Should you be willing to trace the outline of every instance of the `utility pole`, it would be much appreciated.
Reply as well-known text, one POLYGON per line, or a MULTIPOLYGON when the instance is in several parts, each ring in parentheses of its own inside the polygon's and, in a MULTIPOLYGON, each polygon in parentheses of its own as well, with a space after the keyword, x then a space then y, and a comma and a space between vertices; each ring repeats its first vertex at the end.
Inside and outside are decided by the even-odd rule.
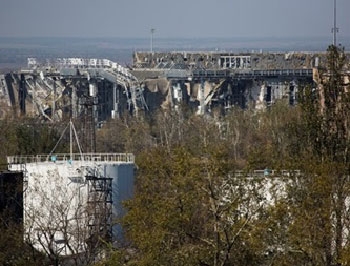
POLYGON ((52 111, 51 117, 53 121, 55 121, 56 105, 56 79, 54 76, 53 80, 54 84, 53 82, 53 96, 52 111))
POLYGON ((336 0, 334 0, 334 24, 332 29, 333 37, 333 45, 336 46, 337 44, 337 34, 339 31, 338 27, 337 29, 336 13, 336 0))
POLYGON ((153 54, 153 35, 155 31, 155 29, 153 28, 151 28, 151 54, 153 54))

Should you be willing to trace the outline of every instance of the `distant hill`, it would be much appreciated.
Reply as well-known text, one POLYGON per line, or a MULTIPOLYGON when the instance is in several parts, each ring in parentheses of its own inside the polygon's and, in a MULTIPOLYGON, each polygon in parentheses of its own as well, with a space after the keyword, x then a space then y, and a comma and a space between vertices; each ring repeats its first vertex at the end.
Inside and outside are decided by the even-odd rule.
MULTIPOLYGON (((35 57, 39 59, 66 57, 99 58, 106 58, 124 65, 131 64, 133 51, 148 51, 150 48, 150 40, 145 38, 46 38, 42 37, 34 38, 10 38, 0 37, 0 69, 14 69, 19 67, 26 66, 28 57, 35 57)), ((241 52, 264 51, 325 51, 330 43, 332 39, 327 37, 319 38, 274 38, 270 37, 262 38, 199 38, 179 38, 163 39, 154 37, 154 51, 214 51, 241 52)), ((347 50, 350 48, 350 38, 340 39, 347 50)))

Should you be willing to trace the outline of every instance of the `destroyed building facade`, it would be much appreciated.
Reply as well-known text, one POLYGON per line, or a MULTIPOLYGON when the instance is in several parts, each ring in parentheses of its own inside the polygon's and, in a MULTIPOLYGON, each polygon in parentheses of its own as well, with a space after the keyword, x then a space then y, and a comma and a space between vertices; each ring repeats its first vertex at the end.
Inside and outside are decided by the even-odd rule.
POLYGON ((297 92, 299 87, 308 84, 313 84, 315 72, 320 64, 326 60, 324 53, 247 53, 207 52, 134 52, 133 57, 133 63, 131 67, 126 67, 106 59, 61 58, 49 61, 43 63, 34 58, 29 58, 27 68, 0 76, 1 95, 0 100, 3 107, 0 116, 4 117, 8 113, 38 117, 53 121, 71 117, 74 118, 89 117, 97 124, 102 121, 117 118, 126 113, 136 116, 141 112, 152 112, 163 108, 179 109, 181 105, 187 105, 199 114, 211 113, 215 109, 219 109, 223 113, 235 106, 245 108, 249 106, 260 110, 279 100, 285 100, 288 104, 293 105, 297 103, 297 92))

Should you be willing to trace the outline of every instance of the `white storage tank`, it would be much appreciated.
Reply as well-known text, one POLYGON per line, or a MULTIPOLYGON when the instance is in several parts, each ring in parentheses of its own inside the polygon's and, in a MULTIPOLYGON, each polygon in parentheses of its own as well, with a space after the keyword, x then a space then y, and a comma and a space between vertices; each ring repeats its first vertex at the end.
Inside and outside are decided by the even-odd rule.
POLYGON ((94 232, 103 238, 101 231, 111 232, 110 241, 122 241, 122 231, 121 226, 111 224, 121 218, 125 212, 122 206, 122 201, 129 199, 133 196, 134 172, 134 156, 130 154, 108 153, 90 153, 88 154, 67 154, 28 156, 14 156, 8 157, 8 167, 10 171, 24 171, 24 195, 23 204, 24 238, 37 249, 47 253, 52 252, 61 256, 84 252, 88 249, 94 232))

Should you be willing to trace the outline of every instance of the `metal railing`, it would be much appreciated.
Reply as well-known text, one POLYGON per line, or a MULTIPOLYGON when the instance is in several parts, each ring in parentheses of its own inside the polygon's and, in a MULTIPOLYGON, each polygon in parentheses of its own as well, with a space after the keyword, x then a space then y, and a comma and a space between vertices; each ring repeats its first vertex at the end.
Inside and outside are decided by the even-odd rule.
POLYGON ((313 73, 313 69, 272 69, 268 70, 253 70, 251 74, 251 75, 256 76, 294 76, 299 77, 297 76, 308 77, 312 77, 313 73))
POLYGON ((234 172, 234 177, 237 178, 252 178, 277 177, 300 177, 301 175, 301 171, 299 170, 277 170, 269 169, 265 169, 263 170, 256 170, 246 171, 238 170, 234 172))
POLYGON ((72 161, 81 161, 104 162, 118 162, 135 163, 135 156, 130 153, 76 153, 70 154, 66 154, 37 155, 29 156, 7 156, 7 160, 8 164, 19 164, 36 163, 49 162, 72 161))
POLYGON ((270 69, 262 70, 240 69, 195 69, 187 72, 183 71, 174 72, 167 72, 167 77, 178 78, 183 78, 187 76, 194 78, 217 78, 238 77, 243 78, 266 77, 298 77, 309 78, 313 76, 313 69, 270 69))

